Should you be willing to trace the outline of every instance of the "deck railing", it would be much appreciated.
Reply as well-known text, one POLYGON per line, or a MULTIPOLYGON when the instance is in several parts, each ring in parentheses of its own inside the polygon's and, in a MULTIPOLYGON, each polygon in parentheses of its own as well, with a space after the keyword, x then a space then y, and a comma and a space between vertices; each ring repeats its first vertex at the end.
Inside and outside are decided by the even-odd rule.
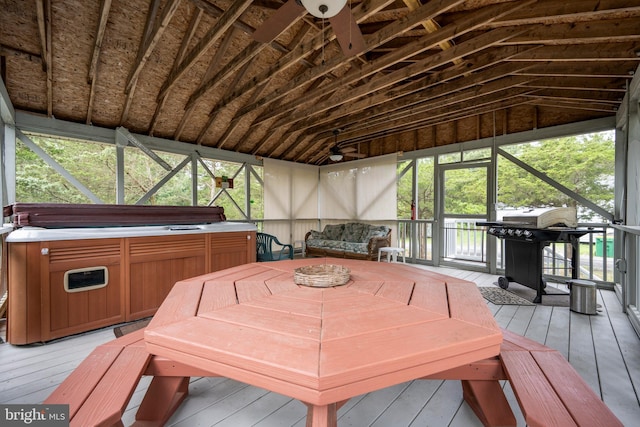
MULTIPOLYGON (((614 249, 613 230, 608 224, 594 223, 583 223, 578 226, 592 231, 580 239, 580 278, 603 282, 614 283, 614 249)), ((487 263, 487 240, 486 227, 476 225, 477 219, 456 219, 445 222, 443 235, 444 239, 442 258, 450 261, 473 262, 483 265, 487 263)), ((415 262, 432 262, 433 244, 433 221, 420 221, 398 220, 398 245, 405 248, 415 262), (413 242, 411 230, 414 226, 417 230, 417 242, 413 242)), ((571 245, 567 243, 552 243, 543 250, 543 274, 547 276, 566 279, 571 277, 571 245)), ((499 271, 504 270, 504 240, 497 240, 496 257, 496 266, 499 271)))
MULTIPOLYGON (((439 253, 442 260, 474 265, 481 269, 487 264, 487 243, 488 238, 485 227, 476 225, 479 219, 450 219, 445 222, 442 235, 444 240, 442 252, 434 250, 434 243, 438 241, 435 220, 404 220, 375 222, 387 224, 392 227, 392 244, 405 249, 406 258, 414 263, 434 264, 434 253, 439 253)), ((608 224, 594 223, 582 223, 578 226, 592 230, 580 239, 580 278, 609 283, 614 283, 614 249, 613 230, 608 224)), ((260 231, 265 230, 276 235, 284 243, 292 243, 299 252, 306 231, 312 229, 320 230, 328 223, 348 222, 343 220, 333 220, 302 219, 298 220, 280 220, 254 221, 260 231)), ((549 278, 567 279, 571 277, 571 245, 566 243, 552 243, 543 250, 543 274, 549 278)), ((499 273, 504 270, 504 240, 495 239, 497 243, 496 252, 496 267, 499 273)))

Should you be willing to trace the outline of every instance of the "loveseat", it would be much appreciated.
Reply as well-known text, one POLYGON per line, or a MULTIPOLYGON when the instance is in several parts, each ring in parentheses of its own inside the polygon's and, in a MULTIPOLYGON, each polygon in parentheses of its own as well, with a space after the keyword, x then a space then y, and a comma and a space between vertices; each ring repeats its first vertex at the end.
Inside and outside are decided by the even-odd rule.
POLYGON ((391 229, 387 226, 373 225, 362 223, 352 222, 352 223, 328 225, 325 226, 322 232, 314 230, 309 231, 305 236, 305 252, 306 256, 326 256, 344 258, 364 259, 373 260, 377 259, 378 253, 378 249, 382 247, 391 246, 391 229))

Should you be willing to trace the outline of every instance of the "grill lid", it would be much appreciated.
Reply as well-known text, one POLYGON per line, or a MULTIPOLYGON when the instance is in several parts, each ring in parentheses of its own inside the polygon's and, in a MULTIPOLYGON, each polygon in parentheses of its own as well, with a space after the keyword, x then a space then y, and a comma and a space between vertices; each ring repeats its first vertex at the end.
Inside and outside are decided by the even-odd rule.
POLYGON ((529 228, 536 228, 541 229, 556 226, 561 226, 574 228, 577 227, 577 212, 575 208, 571 207, 560 207, 556 208, 543 208, 531 209, 503 217, 502 225, 510 225, 529 228))

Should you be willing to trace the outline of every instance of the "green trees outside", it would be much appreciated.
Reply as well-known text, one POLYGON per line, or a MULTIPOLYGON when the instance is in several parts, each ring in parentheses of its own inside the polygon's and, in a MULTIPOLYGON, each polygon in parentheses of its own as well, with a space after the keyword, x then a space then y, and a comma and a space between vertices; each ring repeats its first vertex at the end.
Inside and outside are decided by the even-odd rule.
MULTIPOLYGON (((418 186, 418 197, 416 201, 416 219, 430 219, 434 218, 434 199, 435 195, 434 176, 434 161, 433 157, 422 158, 417 160, 418 186)), ((413 199, 411 192, 412 190, 412 178, 411 173, 408 173, 398 180, 397 198, 398 218, 407 219, 411 219, 411 203, 413 199)), ((398 173, 402 172, 410 162, 407 161, 398 163, 398 173)))
MULTIPOLYGON (((506 151, 569 189, 611 212, 613 211, 615 146, 613 132, 603 132, 593 134, 552 139, 534 143, 505 147, 506 151)), ((570 206, 580 208, 574 200, 504 158, 498 158, 498 203, 504 206, 515 207, 570 206)), ((578 209, 582 220, 588 220, 591 216, 590 212, 578 209)))
MULTIPOLYGON (((560 138, 502 147, 503 150, 568 188, 610 211, 613 207, 614 181, 614 134, 610 132, 560 138)), ((116 151, 114 145, 71 141, 33 136, 32 140, 105 203, 115 203, 116 151)), ((438 162, 457 167, 448 168, 443 175, 446 196, 445 212, 467 215, 485 213, 487 168, 482 167, 458 168, 468 161, 485 162, 489 157, 488 148, 441 155, 438 162)), ((92 203, 89 199, 56 172, 20 141, 17 145, 16 194, 19 202, 92 203)), ((245 219, 249 213, 243 211, 247 204, 245 187, 248 174, 241 164, 208 159, 204 159, 196 165, 198 178, 197 203, 202 206, 211 204, 223 207, 229 219, 245 219), (216 187, 212 175, 234 177, 234 188, 222 192, 216 187)), ((498 156, 498 189, 497 200, 500 207, 513 208, 553 206, 575 206, 576 202, 502 156, 498 156)), ((125 150, 125 203, 134 204, 158 183, 168 172, 137 149, 129 148, 125 150)), ((145 204, 162 205, 191 205, 191 162, 147 200, 145 204)), ((431 219, 435 217, 434 207, 435 193, 434 179, 435 157, 417 159, 418 191, 416 219, 431 219)), ((409 171, 398 179, 398 218, 411 218, 412 176, 409 171)), ((263 217, 263 192, 258 179, 253 175, 250 180, 251 194, 250 217, 256 219, 263 217)), ((174 168, 181 163, 186 156, 162 152, 158 154, 174 168)), ((582 220, 590 219, 590 211, 579 208, 582 220)), ((402 173, 410 162, 398 162, 398 174, 402 173)), ((252 167, 256 175, 262 176, 262 168, 252 167)))
MULTIPOLYGON (((615 145, 613 131, 567 137, 502 147, 503 150, 574 192, 579 194, 609 211, 613 211, 615 145)), ((498 156, 497 183, 497 203, 502 208, 512 208, 566 206, 577 206, 581 220, 593 220, 591 212, 576 205, 574 200, 502 156, 498 156)), ((445 204, 446 213, 469 215, 486 213, 486 191, 487 169, 482 167, 457 168, 447 169, 444 174, 445 204)), ((435 159, 431 157, 418 160, 418 182, 417 219, 434 219, 434 183, 435 159)), ((412 196, 411 191, 411 174, 407 173, 398 180, 398 218, 409 219, 412 196)), ((452 165, 472 161, 481 163, 489 158, 487 150, 471 150, 466 152, 443 155, 437 159, 441 164, 452 165)), ((410 162, 399 162, 398 170, 400 174, 410 162)))
MULTIPOLYGON (((78 142, 33 136, 31 139, 42 149, 75 177, 80 182, 106 203, 115 203, 115 188, 113 184, 115 173, 115 148, 100 144, 85 144, 80 147, 78 142)), ((62 177, 24 144, 17 140, 16 149, 16 197, 18 202, 81 203, 90 203, 89 199, 62 177)))
MULTIPOLYGON (((113 145, 81 142, 34 136, 30 136, 31 140, 43 150, 102 201, 108 204, 116 203, 116 150, 113 145)), ((90 199, 59 174, 19 140, 16 147, 16 198, 19 202, 62 203, 93 203, 90 199)), ((205 206, 210 204, 223 207, 228 219, 244 219, 246 202, 245 186, 246 174, 240 169, 244 166, 237 163, 203 159, 202 163, 198 162, 196 171, 198 178, 197 197, 198 205, 205 206), (223 191, 215 187, 215 179, 210 175, 234 177, 234 189, 223 191)), ((136 148, 126 148, 125 153, 125 204, 135 204, 168 174, 166 170, 136 148)), ((148 199, 145 204, 156 205, 187 206, 192 204, 191 162, 189 163, 148 199)), ((262 218, 262 189, 257 179, 253 179, 251 183, 252 205, 251 218, 262 218)), ((174 168, 184 161, 185 156, 164 152, 157 152, 159 156, 174 168)), ((254 168, 259 177, 262 173, 261 168, 254 168)))

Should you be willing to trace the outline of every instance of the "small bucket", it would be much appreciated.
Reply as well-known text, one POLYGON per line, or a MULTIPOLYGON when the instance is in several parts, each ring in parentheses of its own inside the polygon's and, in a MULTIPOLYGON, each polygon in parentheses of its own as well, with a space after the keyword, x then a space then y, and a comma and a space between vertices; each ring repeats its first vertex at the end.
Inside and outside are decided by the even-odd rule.
POLYGON ((570 310, 579 313, 592 315, 597 313, 597 303, 596 284, 591 281, 575 279, 569 282, 570 296, 570 310))

